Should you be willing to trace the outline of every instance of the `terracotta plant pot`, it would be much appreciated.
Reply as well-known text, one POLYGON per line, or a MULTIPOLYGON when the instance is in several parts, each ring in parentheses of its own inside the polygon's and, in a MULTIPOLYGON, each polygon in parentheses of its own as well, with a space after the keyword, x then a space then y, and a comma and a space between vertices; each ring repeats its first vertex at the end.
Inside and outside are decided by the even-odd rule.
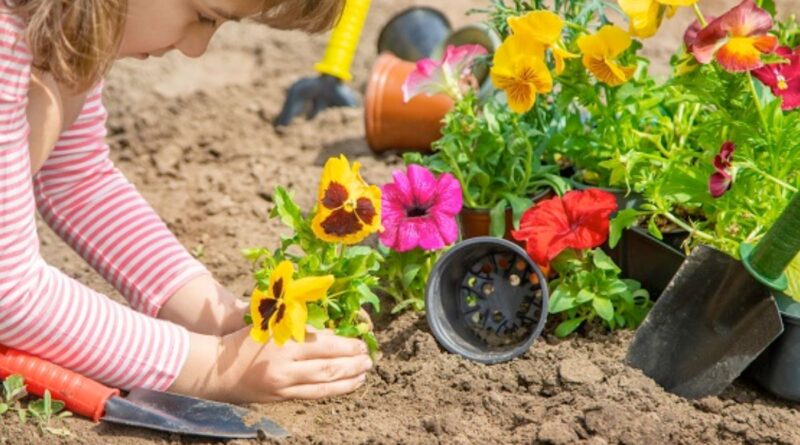
MULTIPOLYGON (((461 227, 461 234, 463 239, 466 239, 490 235, 491 218, 489 209, 475 209, 464 207, 459 215, 459 220, 461 227)), ((505 232, 503 238, 516 243, 522 244, 513 239, 511 232, 513 229, 513 216, 511 208, 507 208, 505 217, 506 223, 505 232)), ((554 194, 552 190, 548 189, 533 196, 530 201, 532 205, 546 199, 551 198, 554 194)))
POLYGON ((365 115, 366 139, 371 149, 376 152, 382 152, 388 150, 417 151, 429 152, 432 143, 440 138, 444 117, 453 105, 452 99, 443 94, 432 96, 420 95, 405 103, 403 99, 402 86, 408 76, 415 68, 414 63, 404 61, 388 53, 380 55, 374 66, 368 82, 365 101, 365 115))
POLYGON ((399 13, 389 20, 380 33, 378 40, 378 53, 389 52, 404 60, 414 62, 424 58, 432 57, 436 50, 450 33, 451 26, 446 16, 438 10, 428 7, 412 7, 399 13))

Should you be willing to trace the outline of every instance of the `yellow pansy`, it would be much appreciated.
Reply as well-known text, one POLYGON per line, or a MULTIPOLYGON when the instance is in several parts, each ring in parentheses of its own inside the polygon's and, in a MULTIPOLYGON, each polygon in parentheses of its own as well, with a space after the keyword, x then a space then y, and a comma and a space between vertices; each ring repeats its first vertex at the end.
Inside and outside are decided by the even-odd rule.
POLYGON ((293 279, 294 267, 290 261, 282 261, 272 272, 270 276, 269 288, 265 293, 256 288, 251 295, 250 312, 253 323, 250 334, 253 339, 260 343, 265 343, 271 339, 278 345, 282 345, 291 338, 300 343, 304 342, 308 315, 306 303, 324 298, 329 288, 334 282, 334 275, 293 279))
POLYGON ((630 33, 636 37, 645 38, 653 36, 658 30, 665 15, 672 17, 678 7, 694 5, 698 0, 618 0, 620 7, 629 18, 630 26, 630 33))
POLYGON ((565 48, 561 38, 564 22, 558 15, 549 11, 532 11, 521 17, 509 17, 508 23, 514 34, 526 32, 530 35, 532 39, 551 50, 555 64, 555 69, 557 76, 563 72, 565 65, 565 59, 574 58, 579 56, 570 52, 565 48))
POLYGON ((524 113, 530 110, 535 103, 537 94, 550 92, 554 84, 549 70, 544 61, 544 45, 536 41, 532 35, 525 28, 508 37, 500 46, 494 54, 491 76, 494 85, 506 93, 510 109, 517 113, 524 113))
POLYGON ((381 221, 381 190, 376 186, 370 186, 362 178, 359 172, 360 166, 359 162, 354 162, 352 168, 343 154, 336 158, 329 158, 325 165, 318 193, 317 211, 312 221, 312 230, 318 238, 328 242, 341 242, 345 244, 356 244, 371 234, 382 230, 381 221))
POLYGON ((577 43, 583 55, 583 65, 599 80, 611 86, 618 86, 628 81, 633 75, 636 68, 632 66, 622 66, 615 60, 631 46, 632 40, 629 34, 617 26, 611 25, 604 25, 596 34, 579 37, 577 43))

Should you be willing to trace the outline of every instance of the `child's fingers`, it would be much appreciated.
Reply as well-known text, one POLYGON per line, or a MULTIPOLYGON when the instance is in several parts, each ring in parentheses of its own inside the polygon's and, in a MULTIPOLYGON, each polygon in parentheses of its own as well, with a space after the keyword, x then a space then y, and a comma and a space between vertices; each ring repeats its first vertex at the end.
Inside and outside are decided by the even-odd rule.
POLYGON ((286 374, 291 376, 290 385, 310 384, 317 383, 333 382, 356 377, 368 371, 372 368, 372 361, 368 355, 357 355, 359 356, 343 357, 328 359, 320 359, 297 361, 289 364, 287 369, 286 374))
POLYGON ((332 335, 316 335, 312 338, 307 338, 305 343, 299 344, 298 351, 293 355, 296 361, 354 356, 362 355, 369 353, 366 345, 362 340, 348 338, 332 335))
POLYGON ((364 383, 366 376, 364 373, 359 376, 332 382, 299 385, 287 388, 279 391, 279 396, 286 399, 316 399, 346 394, 355 390, 364 383))

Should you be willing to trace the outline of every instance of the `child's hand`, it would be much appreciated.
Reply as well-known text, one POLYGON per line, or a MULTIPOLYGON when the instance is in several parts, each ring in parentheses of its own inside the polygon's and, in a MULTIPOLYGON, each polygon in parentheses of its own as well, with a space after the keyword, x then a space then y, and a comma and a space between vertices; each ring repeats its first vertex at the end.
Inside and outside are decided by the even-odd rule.
POLYGON ((203 342, 195 348, 195 334, 189 359, 170 390, 197 396, 238 403, 278 401, 288 399, 314 399, 345 394, 353 391, 362 385, 365 379, 365 373, 373 366, 365 344, 361 341, 337 336, 329 331, 308 331, 305 343, 300 344, 290 341, 280 347, 272 342, 262 345, 249 338, 249 327, 222 338, 218 345, 217 353, 213 354, 203 342), (216 360, 211 366, 205 365, 208 355, 213 355, 216 360))

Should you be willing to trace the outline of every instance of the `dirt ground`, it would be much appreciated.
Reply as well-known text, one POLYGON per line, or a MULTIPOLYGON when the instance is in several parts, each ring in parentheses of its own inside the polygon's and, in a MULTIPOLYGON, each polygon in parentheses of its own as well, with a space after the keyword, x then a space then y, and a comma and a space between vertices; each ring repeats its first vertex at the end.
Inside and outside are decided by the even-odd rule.
MULTIPOLYGON (((362 389, 347 397, 313 402, 289 402, 251 407, 293 432, 288 444, 400 443, 415 444, 520 443, 588 444, 757 443, 800 444, 800 414, 795 406, 771 397, 746 382, 737 382, 721 396, 693 402, 665 393, 654 382, 622 363, 632 333, 586 332, 563 341, 544 335, 522 359, 487 367, 467 361, 439 349, 422 316, 408 314, 396 319, 380 318, 377 322, 384 355, 362 389)), ((373 156, 365 142, 361 109, 329 110, 310 123, 302 120, 279 132, 269 124, 280 110, 286 88, 296 79, 309 74, 325 48, 326 37, 270 30, 257 25, 225 25, 206 56, 193 61, 174 54, 159 60, 121 62, 110 75, 105 99, 111 113, 109 138, 117 165, 127 174, 189 249, 203 249, 202 259, 220 281, 239 294, 247 294, 252 286, 248 264, 238 252, 245 247, 277 245, 282 228, 266 218, 274 186, 290 186, 304 208, 310 207, 324 160, 340 153, 363 163, 366 180, 381 184, 400 163, 396 155, 373 156)), ((65 422, 73 434, 70 438, 40 437, 34 428, 5 417, 0 424, 0 445, 39 443, 117 444, 205 443, 195 440, 72 419, 65 422)), ((379 28, 394 13, 420 1, 375 0, 354 68, 353 88, 361 95, 372 62, 379 28)), ((85 283, 118 299, 112 288, 43 225, 39 225, 45 259, 85 283)), ((686 9, 647 44, 647 52, 657 58, 656 72, 666 73, 664 61, 677 45, 690 13, 686 9)), ((462 14, 470 8, 484 6, 489 0, 449 0, 438 4, 457 25, 479 20, 462 14)), ((733 5, 733 0, 702 0, 702 8, 712 13, 733 5)), ((800 1, 777 0, 785 13, 800 10, 800 1)))

